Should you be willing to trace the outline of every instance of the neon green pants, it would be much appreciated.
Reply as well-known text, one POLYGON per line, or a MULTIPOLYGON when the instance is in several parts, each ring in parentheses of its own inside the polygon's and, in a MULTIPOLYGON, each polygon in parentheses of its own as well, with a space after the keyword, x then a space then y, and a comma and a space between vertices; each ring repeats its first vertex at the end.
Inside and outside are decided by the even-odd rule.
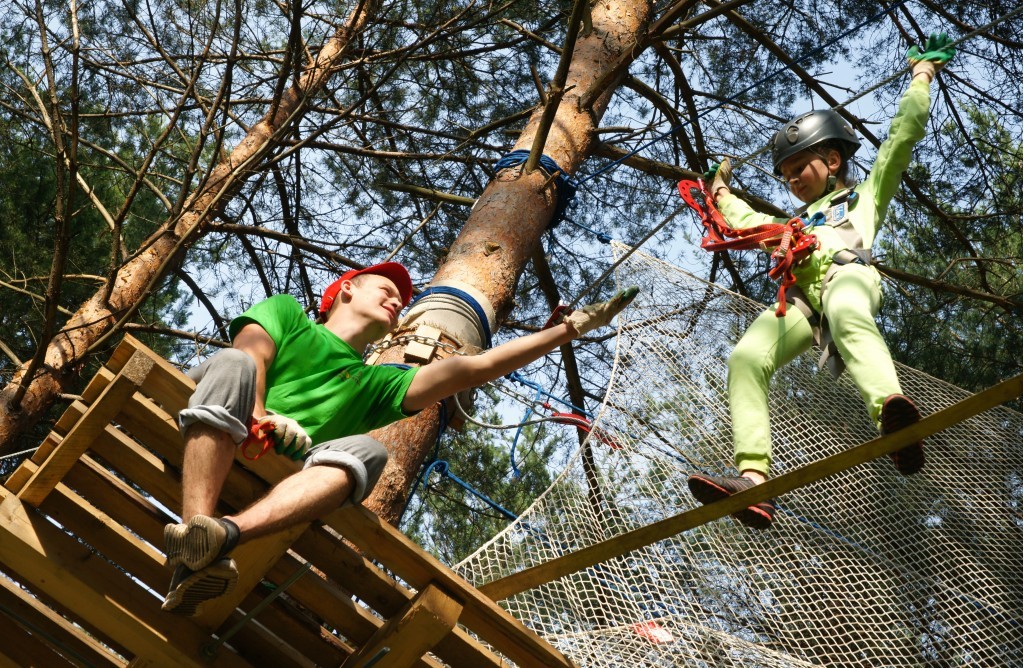
MULTIPOLYGON (((797 308, 789 307, 784 318, 775 317, 774 306, 754 320, 729 357, 728 386, 736 465, 740 471, 755 470, 767 475, 771 464, 771 442, 768 403, 769 383, 775 371, 809 349, 813 342, 812 328, 807 319, 797 308)), ((891 394, 902 393, 890 354, 874 320, 881 300, 881 280, 877 270, 852 263, 839 268, 827 285, 823 310, 836 345, 853 380, 860 392, 871 418, 878 424, 883 400, 891 394)))

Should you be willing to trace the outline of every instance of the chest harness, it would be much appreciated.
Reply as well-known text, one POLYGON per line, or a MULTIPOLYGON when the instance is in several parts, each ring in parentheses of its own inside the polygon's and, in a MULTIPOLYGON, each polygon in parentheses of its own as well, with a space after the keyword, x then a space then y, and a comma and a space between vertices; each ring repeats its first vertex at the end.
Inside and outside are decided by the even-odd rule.
MULTIPOLYGON (((848 248, 835 253, 832 259, 835 267, 853 263, 868 265, 870 261, 870 249, 859 248, 864 243, 851 225, 847 224, 849 211, 856 203, 857 193, 851 189, 839 193, 831 200, 828 208, 809 217, 795 216, 784 223, 771 223, 736 230, 729 226, 716 206, 702 179, 695 180, 681 180, 678 184, 680 194, 685 203, 696 211, 705 230, 700 248, 712 252, 728 250, 771 249, 772 266, 768 269, 768 276, 779 283, 777 318, 786 315, 786 292, 797 283, 793 270, 819 247, 818 238, 811 232, 816 226, 826 225, 835 228, 840 237, 856 250, 848 248)), ((822 290, 833 273, 831 267, 822 283, 822 290)), ((810 320, 814 312, 805 312, 810 320)))

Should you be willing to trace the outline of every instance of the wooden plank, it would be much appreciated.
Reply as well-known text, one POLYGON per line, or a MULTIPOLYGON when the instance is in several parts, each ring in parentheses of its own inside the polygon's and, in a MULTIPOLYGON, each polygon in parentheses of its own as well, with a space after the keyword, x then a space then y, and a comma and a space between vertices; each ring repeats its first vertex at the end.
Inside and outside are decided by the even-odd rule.
POLYGON ((265 575, 289 548, 299 534, 306 530, 309 524, 302 524, 278 533, 257 538, 233 549, 231 556, 236 562, 239 572, 238 582, 234 590, 228 594, 205 604, 202 613, 194 618, 198 624, 212 631, 221 626, 245 596, 250 591, 263 580, 265 575))
MULTIPOLYGON (((148 594, 127 575, 102 559, 98 559, 89 549, 23 504, 16 496, 0 488, 0 561, 21 582, 44 593, 79 615, 87 612, 91 623, 103 633, 117 639, 133 654, 159 665, 178 666, 209 666, 198 650, 209 638, 208 634, 189 620, 160 612, 156 597, 148 594)), ((250 665, 232 652, 222 652, 217 665, 232 666, 250 665)))
POLYGON ((61 655, 53 645, 49 644, 39 636, 17 624, 5 620, 0 609, 0 622, 4 622, 3 641, 0 645, 0 666, 11 665, 17 668, 73 668, 77 665, 61 655))
MULTIPOLYGON (((179 472, 164 460, 158 457, 123 432, 109 425, 93 444, 92 453, 103 460, 108 468, 115 470, 119 475, 145 491, 147 495, 176 514, 173 519, 160 510, 157 514, 163 523, 178 521, 179 516, 177 512, 181 507, 181 486, 179 472)), ((122 497, 130 493, 119 485, 118 492, 122 497)), ((157 508, 152 503, 146 502, 149 508, 157 508)), ((131 494, 132 499, 140 499, 139 495, 131 494)))
POLYGON ((687 511, 483 585, 478 590, 495 600, 501 600, 670 537, 682 532, 734 513, 741 509, 782 495, 850 468, 895 451, 1020 396, 1022 391, 1022 376, 1018 375, 928 416, 912 426, 867 442, 771 479, 764 483, 716 502, 687 511))
POLYGON ((462 611, 462 604, 435 585, 430 584, 419 593, 400 614, 393 617, 379 629, 377 633, 343 664, 343 668, 365 668, 370 665, 380 668, 407 668, 413 665, 436 645, 438 641, 453 629, 462 611))
POLYGON ((25 503, 37 506, 63 477, 70 468, 87 449, 98 433, 102 432, 124 403, 146 379, 153 364, 149 358, 139 353, 120 371, 115 379, 86 411, 68 434, 18 493, 18 497, 25 503))
MULTIPOLYGON (((412 598, 412 592, 401 586, 370 561, 358 553, 341 539, 329 533, 329 529, 322 526, 314 526, 298 538, 292 549, 307 559, 314 562, 319 570, 349 593, 354 595, 386 619, 399 614, 412 598)), ((499 668, 508 667, 506 663, 461 628, 456 628, 452 633, 444 637, 436 646, 434 652, 442 661, 453 668, 499 668)))
POLYGON ((434 581, 463 600, 464 608, 460 622, 492 646, 524 668, 550 668, 573 665, 570 660, 451 570, 447 568, 392 526, 361 506, 350 506, 330 513, 325 522, 414 587, 422 588, 434 581))
MULTIPOLYGON (((78 660, 80 664, 95 666, 124 666, 125 662, 94 638, 66 620, 6 577, 0 576, 0 613, 5 614, 17 624, 24 626, 31 636, 39 641, 45 640, 56 647, 64 655, 78 660)), ((4 642, 0 644, 1 649, 26 641, 22 639, 13 642, 7 635, 13 627, 9 624, 4 624, 4 642)), ((38 662, 40 666, 61 665, 55 662, 38 662)), ((32 665, 20 660, 17 665, 23 666, 32 665)))
MULTIPOLYGON (((354 603, 350 594, 335 583, 327 580, 313 570, 303 574, 289 586, 286 593, 289 599, 293 600, 336 630, 354 645, 361 645, 374 636, 382 622, 367 609, 354 603)), ((267 579, 281 586, 307 565, 287 553, 267 574, 267 579)), ((413 663, 422 668, 440 668, 440 664, 432 660, 424 660, 413 663)))
POLYGON ((58 483, 54 490, 40 506, 41 510, 120 567, 151 588, 158 591, 164 591, 170 579, 170 573, 165 567, 165 557, 160 551, 142 540, 120 523, 91 504, 63 483, 58 483))
MULTIPOLYGON (((282 634, 283 629, 267 625, 255 620, 248 620, 235 635, 230 638, 228 644, 244 658, 258 666, 271 666, 275 668, 314 668, 318 665, 337 665, 339 655, 331 656, 329 660, 334 664, 322 664, 318 661, 309 657, 311 644, 324 645, 322 641, 308 632, 296 636, 284 634, 288 641, 283 640, 278 634, 282 634)), ((225 627, 233 627, 243 619, 243 614, 237 610, 226 620, 225 627)), ((218 647, 211 663, 216 666, 216 659, 223 652, 230 651, 218 647)), ((253 601, 258 602, 258 597, 252 596, 253 601)))
MULTIPOLYGON (((272 604, 261 611, 255 621, 247 622, 228 643, 256 665, 279 666, 271 654, 262 654, 264 646, 269 651, 285 653, 284 649, 270 647, 277 642, 285 642, 293 648, 299 648, 306 659, 319 666, 339 666, 354 649, 323 628, 319 622, 286 597, 279 597, 272 604)), ((218 631, 218 636, 234 628, 243 617, 242 610, 252 610, 268 594, 261 586, 244 599, 239 607, 218 631)))
POLYGON ((195 388, 195 383, 179 369, 157 354, 131 335, 126 335, 106 366, 116 372, 133 353, 140 352, 153 361, 152 375, 143 389, 145 394, 159 403, 171 414, 175 414, 187 406, 188 400, 195 388))

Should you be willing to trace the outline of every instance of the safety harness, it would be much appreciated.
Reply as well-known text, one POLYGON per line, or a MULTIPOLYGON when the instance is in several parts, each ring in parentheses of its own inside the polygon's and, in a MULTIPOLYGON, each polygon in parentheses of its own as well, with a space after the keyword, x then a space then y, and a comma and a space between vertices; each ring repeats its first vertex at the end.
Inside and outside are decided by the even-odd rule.
POLYGON ((818 244, 816 236, 807 232, 811 226, 801 216, 793 217, 785 223, 772 223, 741 229, 731 229, 717 208, 702 179, 696 181, 682 180, 677 184, 683 201, 697 212, 705 231, 701 244, 702 249, 712 252, 729 250, 774 249, 771 254, 773 264, 767 275, 780 283, 776 316, 783 317, 786 313, 786 290, 797 282, 792 268, 812 253, 818 244))

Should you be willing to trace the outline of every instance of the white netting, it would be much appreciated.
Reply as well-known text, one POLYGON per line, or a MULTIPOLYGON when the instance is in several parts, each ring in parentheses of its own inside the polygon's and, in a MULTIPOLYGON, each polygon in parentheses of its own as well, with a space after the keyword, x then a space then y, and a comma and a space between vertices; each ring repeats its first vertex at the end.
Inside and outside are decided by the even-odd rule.
MULTIPOLYGON (((581 666, 956 666, 1021 666, 1022 649, 1022 415, 1000 407, 927 439, 925 471, 906 479, 884 457, 783 496, 773 529, 758 533, 725 518, 513 597, 501 604, 581 666)), ((640 297, 619 319, 618 359, 597 425, 613 438, 615 448, 592 437, 593 466, 581 452, 553 485, 521 518, 458 567, 477 586, 695 507, 684 481, 688 472, 732 472, 732 445, 726 393, 726 358, 746 326, 765 308, 638 252, 620 266, 621 282, 642 286, 640 297)), ((817 370, 812 352, 777 372, 770 394, 775 473, 792 470, 876 437, 856 389, 846 374, 837 382, 817 370)), ((905 367, 897 367, 904 390, 928 415, 969 395, 965 391, 905 367)))

